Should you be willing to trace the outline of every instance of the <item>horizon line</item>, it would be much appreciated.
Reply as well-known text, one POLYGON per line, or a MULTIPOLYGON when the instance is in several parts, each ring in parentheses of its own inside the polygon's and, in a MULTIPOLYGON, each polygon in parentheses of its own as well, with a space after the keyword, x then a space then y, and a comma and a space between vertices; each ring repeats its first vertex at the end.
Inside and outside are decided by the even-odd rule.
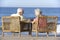
MULTIPOLYGON (((60 8, 60 7, 37 7, 40 8, 60 8)), ((32 6, 32 7, 36 8, 33 6, 32 6)), ((21 8, 23 8, 22 6, 21 8)), ((11 6, 10 5, 10 7, 11 7, 11 6)), ((25 6, 24 5, 24 7, 25 7, 25 6)), ((30 7, 31 7, 31 6, 30 5, 30 7)), ((27 8, 28 8, 28 7, 27 6, 27 8)))

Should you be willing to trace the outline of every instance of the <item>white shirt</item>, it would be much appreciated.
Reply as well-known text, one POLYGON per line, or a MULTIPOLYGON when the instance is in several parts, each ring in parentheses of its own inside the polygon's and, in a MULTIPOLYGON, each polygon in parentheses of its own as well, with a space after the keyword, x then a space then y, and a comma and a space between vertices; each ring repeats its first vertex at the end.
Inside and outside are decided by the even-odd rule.
POLYGON ((24 19, 23 15, 15 14, 11 14, 11 16, 20 16, 21 17, 21 21, 24 19))

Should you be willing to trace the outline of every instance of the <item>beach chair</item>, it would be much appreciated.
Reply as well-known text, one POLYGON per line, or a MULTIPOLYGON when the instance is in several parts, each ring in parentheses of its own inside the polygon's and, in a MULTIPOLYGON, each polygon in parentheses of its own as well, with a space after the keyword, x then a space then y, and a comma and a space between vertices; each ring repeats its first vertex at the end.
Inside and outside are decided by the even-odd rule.
POLYGON ((31 34, 29 25, 31 24, 31 23, 24 21, 20 21, 20 17, 18 16, 3 16, 2 19, 2 32, 3 30, 2 34, 4 37, 4 32, 12 32, 13 37, 15 33, 19 33, 21 37, 21 32, 25 32, 28 31, 30 36, 30 34, 31 34))
POLYGON ((42 32, 42 33, 46 32, 47 34, 47 38, 49 33, 50 32, 54 32, 55 33, 55 37, 56 37, 56 33, 57 25, 57 16, 42 16, 38 18, 38 22, 36 22, 33 24, 32 25, 32 31, 35 31, 36 32, 36 36, 38 36, 38 32, 42 32))
POLYGON ((15 32, 19 32, 20 34, 20 19, 17 15, 16 17, 12 16, 3 16, 2 19, 2 34, 4 37, 4 32, 10 32, 14 33, 15 32))
MULTIPOLYGON (((38 23, 37 21, 33 24, 32 25, 32 31, 35 31, 36 32, 36 36, 38 36, 38 32, 43 32, 41 33, 46 32, 48 34, 48 30, 47 23, 47 17, 45 16, 40 16, 42 17, 38 17, 38 23)), ((48 36, 48 35, 47 35, 47 36, 48 36)))
POLYGON ((48 32, 54 32, 55 34, 55 38, 57 33, 57 31, 56 33, 57 27, 57 18, 59 17, 55 16, 47 16, 47 22, 48 28, 48 32))

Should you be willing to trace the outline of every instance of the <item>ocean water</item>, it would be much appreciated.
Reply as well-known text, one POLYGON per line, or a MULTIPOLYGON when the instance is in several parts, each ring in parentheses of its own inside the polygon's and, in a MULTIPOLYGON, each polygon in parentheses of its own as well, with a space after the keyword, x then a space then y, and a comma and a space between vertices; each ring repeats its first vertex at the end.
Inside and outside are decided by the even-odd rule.
MULTIPOLYGON (((30 19, 35 17, 34 13, 34 9, 38 8, 41 9, 43 15, 50 16, 58 16, 58 23, 60 23, 60 8, 53 8, 41 7, 22 7, 24 10, 24 17, 26 18, 30 18, 30 19)), ((11 14, 15 14, 17 10, 17 8, 20 8, 18 7, 0 7, 0 27, 2 25, 1 18, 3 16, 10 16, 11 14)))

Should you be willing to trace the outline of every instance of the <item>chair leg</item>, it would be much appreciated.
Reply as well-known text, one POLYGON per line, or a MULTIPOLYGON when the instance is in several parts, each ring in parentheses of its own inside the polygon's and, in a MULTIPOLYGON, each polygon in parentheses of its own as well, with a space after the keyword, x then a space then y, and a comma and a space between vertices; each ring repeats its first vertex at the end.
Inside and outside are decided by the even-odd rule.
POLYGON ((21 32, 19 32, 19 37, 21 37, 21 32))
POLYGON ((19 33, 19 37, 21 37, 21 30, 19 33))
POLYGON ((4 37, 4 32, 2 32, 2 37, 4 37))
POLYGON ((12 32, 12 37, 14 37, 14 32, 12 32))
POLYGON ((57 33, 58 32, 55 32, 55 38, 57 33))
POLYGON ((31 35, 31 31, 29 31, 29 35, 31 35))
POLYGON ((49 33, 50 32, 47 32, 47 38, 49 33))
POLYGON ((4 32, 2 32, 2 40, 4 40, 4 32))
POLYGON ((32 37, 32 33, 31 31, 31 35, 32 37))
POLYGON ((36 31, 36 37, 38 37, 38 31, 36 31))

